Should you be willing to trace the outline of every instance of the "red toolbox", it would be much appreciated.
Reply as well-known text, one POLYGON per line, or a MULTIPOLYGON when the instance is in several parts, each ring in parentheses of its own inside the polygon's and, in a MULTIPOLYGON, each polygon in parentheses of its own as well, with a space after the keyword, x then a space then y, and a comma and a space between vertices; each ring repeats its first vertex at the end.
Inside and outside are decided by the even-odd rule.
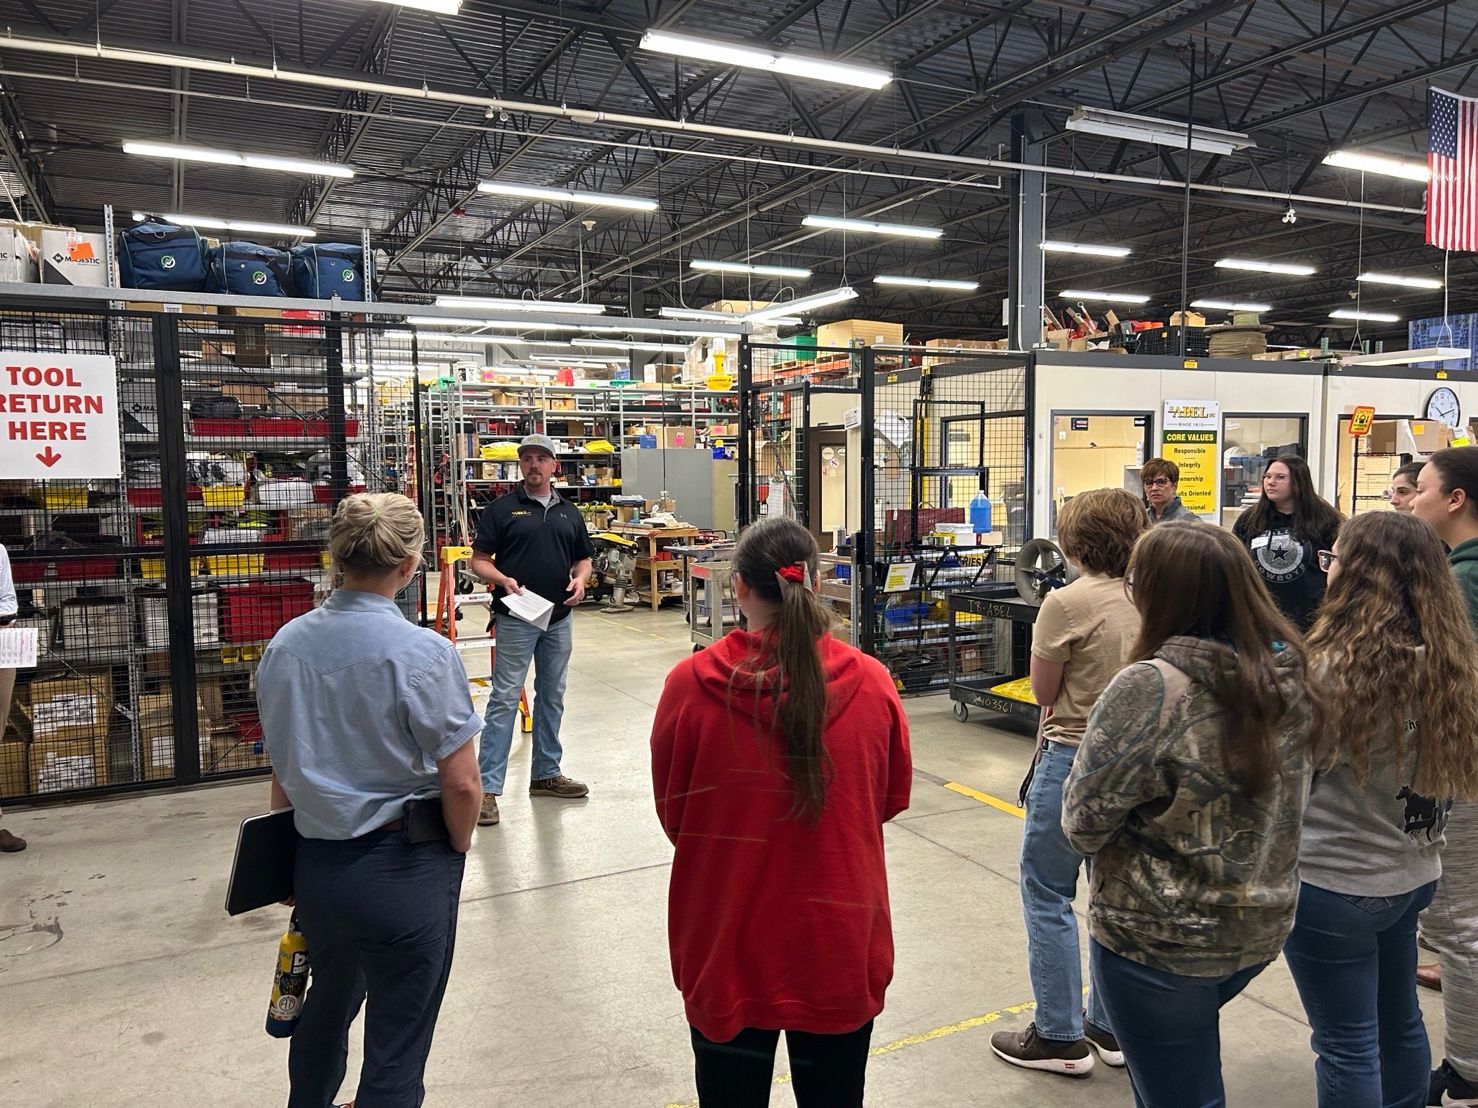
POLYGON ((270 639, 286 622, 312 609, 314 586, 310 581, 300 579, 280 582, 257 582, 241 585, 228 585, 221 588, 221 607, 222 639, 226 642, 250 642, 270 639))

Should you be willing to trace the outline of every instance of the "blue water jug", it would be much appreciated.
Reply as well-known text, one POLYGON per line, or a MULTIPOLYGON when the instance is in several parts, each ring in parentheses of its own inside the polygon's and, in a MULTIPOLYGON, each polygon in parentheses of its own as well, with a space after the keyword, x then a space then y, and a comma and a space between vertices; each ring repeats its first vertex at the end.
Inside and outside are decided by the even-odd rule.
POLYGON ((969 516, 972 529, 976 534, 985 534, 992 531, 992 505, 990 500, 983 491, 979 491, 969 503, 969 516))

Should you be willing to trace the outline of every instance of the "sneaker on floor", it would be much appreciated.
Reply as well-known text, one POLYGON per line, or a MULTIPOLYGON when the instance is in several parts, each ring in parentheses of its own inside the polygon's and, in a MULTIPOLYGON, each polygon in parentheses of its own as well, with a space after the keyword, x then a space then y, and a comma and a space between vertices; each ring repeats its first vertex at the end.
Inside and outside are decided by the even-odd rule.
POLYGON ((0 852, 13 853, 25 850, 27 846, 26 840, 19 837, 4 829, 0 829, 0 852))
POLYGON ((1111 1067, 1120 1068, 1126 1065, 1125 1057, 1115 1037, 1107 1031, 1085 1022, 1085 1039, 1103 1063, 1111 1067))
POLYGON ((1002 1031, 992 1035, 991 1049, 1000 1058, 1010 1064, 1024 1068, 1056 1073, 1073 1077, 1086 1077, 1095 1065, 1094 1055, 1085 1040, 1081 1039, 1071 1042, 1042 1039, 1038 1034, 1034 1022, 1021 1032, 1002 1031))
POLYGON ((535 797, 547 797, 567 799, 576 799, 588 796, 589 790, 586 785, 562 775, 535 781, 530 784, 529 795, 535 797))
POLYGON ((477 822, 478 826, 491 826, 499 823, 500 817, 496 794, 484 793, 482 799, 481 805, 477 822))
POLYGON ((1478 1108, 1478 1084, 1467 1081, 1455 1071, 1448 1061, 1444 1059, 1438 1069, 1432 1072, 1427 1104, 1431 1106, 1446 1106, 1446 1108, 1478 1108))

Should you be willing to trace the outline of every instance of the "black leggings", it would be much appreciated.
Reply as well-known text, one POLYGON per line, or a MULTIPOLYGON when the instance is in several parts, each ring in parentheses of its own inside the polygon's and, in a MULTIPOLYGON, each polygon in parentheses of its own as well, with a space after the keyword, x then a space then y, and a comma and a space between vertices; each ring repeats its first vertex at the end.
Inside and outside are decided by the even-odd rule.
MULTIPOLYGON (((785 1032, 793 1075, 792 1079, 798 1108, 861 1108, 873 1021, 850 1033, 826 1035, 789 1030, 785 1032)), ((696 1080, 701 1108, 763 1108, 769 1104, 775 1055, 780 1034, 779 1030, 745 1029, 729 1042, 714 1043, 692 1027, 691 1036, 695 1059, 696 1080)))

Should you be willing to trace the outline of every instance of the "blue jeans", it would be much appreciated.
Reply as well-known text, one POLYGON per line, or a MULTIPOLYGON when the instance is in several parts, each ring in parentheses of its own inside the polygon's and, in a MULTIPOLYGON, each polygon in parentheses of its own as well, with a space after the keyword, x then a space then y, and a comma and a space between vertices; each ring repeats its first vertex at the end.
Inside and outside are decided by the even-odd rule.
MULTIPOLYGON (((1078 924, 1072 905, 1077 889, 1078 876, 1086 861, 1068 842, 1061 827, 1063 791, 1076 754, 1076 748, 1050 741, 1039 759, 1026 798, 1026 813, 1020 863, 1020 880, 1028 943, 1029 971, 1036 1003, 1035 1021, 1038 1034, 1044 1039, 1074 1042, 1084 1037, 1084 1013, 1078 924)), ((1104 1032, 1113 1030, 1094 987, 1088 998, 1086 1021, 1104 1032)))
POLYGON ((531 661, 537 665, 534 685, 531 781, 543 780, 560 775, 562 748, 559 735, 563 712, 567 669, 572 647, 572 617, 567 616, 543 631, 516 616, 500 614, 496 619, 495 654, 490 697, 478 750, 483 792, 502 795, 520 697, 531 661))
POLYGON ((1417 916, 1433 900, 1435 881, 1402 896, 1364 897, 1336 893, 1307 884, 1301 886, 1295 925, 1284 952, 1311 1024, 1320 1108, 1424 1108, 1432 1058, 1415 984, 1417 916))
POLYGON ((308 947, 311 983, 289 1048, 290 1108, 325 1108, 333 1104, 346 1074, 349 1027, 364 1006, 365 1010, 363 1063, 354 1100, 362 1108, 410 1108, 424 1101, 422 1079, 453 957, 464 858, 445 841, 410 844, 403 831, 377 831, 345 841, 300 839, 295 860, 296 913, 308 947))
POLYGON ((1090 945, 1090 963, 1120 1046, 1125 1055, 1137 1108, 1226 1108, 1220 1054, 1219 1009, 1236 996, 1266 967, 1267 962, 1218 978, 1189 977, 1152 968, 1122 957, 1093 940, 1090 945))

